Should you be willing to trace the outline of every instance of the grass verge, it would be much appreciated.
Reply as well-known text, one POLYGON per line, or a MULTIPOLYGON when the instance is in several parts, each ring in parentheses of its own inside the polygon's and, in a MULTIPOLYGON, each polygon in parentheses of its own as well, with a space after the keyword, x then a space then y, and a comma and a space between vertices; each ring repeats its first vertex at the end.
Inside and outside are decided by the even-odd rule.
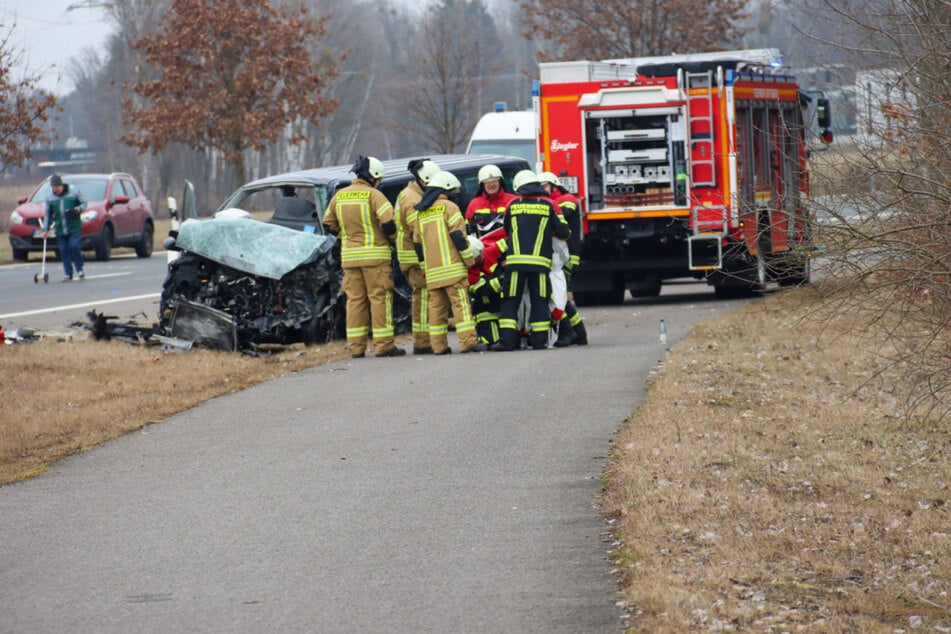
POLYGON ((750 631, 898 632, 904 628, 951 632, 951 541, 947 502, 949 429, 935 421, 907 416, 902 401, 905 388, 882 364, 880 353, 889 340, 855 333, 854 315, 829 310, 814 292, 804 289, 780 294, 694 328, 689 337, 668 354, 650 382, 645 403, 624 423, 605 471, 602 503, 617 541, 614 555, 633 632, 750 631))
POLYGON ((284 374, 350 356, 343 341, 311 347, 295 346, 274 348, 273 353, 260 357, 197 349, 182 355, 118 341, 104 342, 80 338, 84 340, 61 341, 50 339, 27 345, 3 346, 0 350, 0 443, 0 485, 38 474, 54 461, 154 423, 213 398, 226 395, 284 374))

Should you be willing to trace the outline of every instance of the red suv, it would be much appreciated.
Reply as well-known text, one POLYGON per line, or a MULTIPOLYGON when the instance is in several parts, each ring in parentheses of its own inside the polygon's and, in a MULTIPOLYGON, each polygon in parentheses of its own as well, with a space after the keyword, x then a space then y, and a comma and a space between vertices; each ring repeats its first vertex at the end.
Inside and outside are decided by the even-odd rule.
MULTIPOLYGON (((143 259, 152 255, 154 227, 152 205, 134 178, 126 173, 106 174, 61 174, 63 181, 80 192, 87 205, 82 215, 81 250, 94 250, 97 261, 109 260, 112 247, 121 246, 134 247, 136 254, 143 259)), ((47 177, 30 197, 19 198, 19 205, 10 215, 9 238, 14 260, 26 260, 30 251, 41 251, 43 247, 41 224, 45 216, 45 202, 53 194, 47 177)), ((47 248, 56 248, 54 242, 47 248)))

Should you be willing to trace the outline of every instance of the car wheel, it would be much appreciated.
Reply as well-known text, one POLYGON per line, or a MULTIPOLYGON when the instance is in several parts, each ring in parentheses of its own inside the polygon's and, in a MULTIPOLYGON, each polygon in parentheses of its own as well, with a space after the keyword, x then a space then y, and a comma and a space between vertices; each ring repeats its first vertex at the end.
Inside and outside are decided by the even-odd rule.
POLYGON ((12 249, 12 259, 19 261, 27 261, 29 257, 29 251, 24 249, 12 249))
POLYGON ((100 261, 108 261, 110 258, 113 241, 113 231, 112 226, 108 224, 103 228, 100 241, 95 250, 96 259, 100 261))
POLYGON ((151 224, 147 223, 143 229, 141 241, 135 245, 135 249, 136 255, 140 258, 147 258, 151 256, 153 251, 153 228, 151 224))

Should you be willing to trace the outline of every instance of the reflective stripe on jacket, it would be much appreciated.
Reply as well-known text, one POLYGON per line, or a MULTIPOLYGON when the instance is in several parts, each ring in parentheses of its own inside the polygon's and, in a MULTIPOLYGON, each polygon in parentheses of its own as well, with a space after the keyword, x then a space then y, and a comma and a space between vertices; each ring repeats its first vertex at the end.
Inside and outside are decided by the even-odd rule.
POLYGON ((412 225, 417 213, 413 207, 422 200, 423 191, 415 180, 409 183, 399 194, 397 198, 395 212, 397 229, 396 246, 398 260, 401 266, 419 265, 420 262, 413 245, 412 225))
POLYGON ((459 231, 464 237, 466 225, 459 208, 443 194, 428 208, 417 212, 414 225, 414 242, 422 245, 423 256, 426 273, 427 288, 438 288, 452 285, 461 280, 467 280, 467 266, 473 259, 472 249, 468 246, 461 252, 457 249, 450 236, 452 232, 459 231))
POLYGON ((570 229, 561 214, 557 212, 553 203, 545 197, 530 196, 518 198, 510 204, 506 212, 504 223, 507 236, 506 245, 506 268, 523 271, 543 272, 551 270, 552 246, 552 232, 557 238, 566 239, 570 237, 570 229))
POLYGON ((367 181, 357 178, 350 185, 337 192, 328 204, 323 220, 333 232, 339 236, 341 243, 341 263, 343 267, 366 266, 391 260, 390 244, 382 229, 382 225, 394 220, 393 208, 383 193, 373 187, 367 181))
POLYGON ((577 198, 569 192, 562 192, 557 188, 553 190, 551 198, 561 211, 562 214, 568 224, 571 231, 571 236, 567 242, 572 264, 577 265, 580 261, 582 234, 582 226, 580 209, 577 198))

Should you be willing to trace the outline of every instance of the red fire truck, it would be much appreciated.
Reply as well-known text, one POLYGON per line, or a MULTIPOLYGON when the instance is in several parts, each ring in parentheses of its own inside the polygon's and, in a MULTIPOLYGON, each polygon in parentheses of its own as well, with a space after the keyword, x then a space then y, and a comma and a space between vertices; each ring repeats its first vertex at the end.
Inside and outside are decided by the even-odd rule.
POLYGON ((775 48, 614 60, 541 63, 535 99, 538 128, 538 166, 559 176, 562 183, 582 200, 585 232, 581 265, 572 282, 578 303, 621 304, 626 289, 635 297, 659 295, 664 280, 688 277, 706 280, 722 298, 764 289, 767 283, 794 284, 808 282, 810 249, 805 133, 807 118, 818 112, 818 126, 829 128, 828 101, 811 99, 781 65, 779 52, 775 48))

